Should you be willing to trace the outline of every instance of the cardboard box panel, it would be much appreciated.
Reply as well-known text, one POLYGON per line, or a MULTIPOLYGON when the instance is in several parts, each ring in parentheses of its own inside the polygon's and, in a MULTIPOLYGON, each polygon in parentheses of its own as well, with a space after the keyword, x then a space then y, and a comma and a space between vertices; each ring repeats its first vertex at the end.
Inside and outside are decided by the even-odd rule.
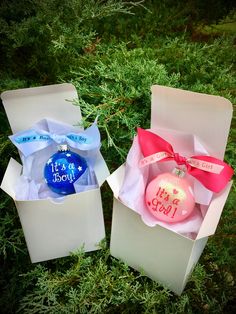
POLYGON ((137 270, 142 271, 149 277, 154 280, 162 282, 166 286, 178 294, 182 292, 189 274, 202 252, 207 241, 207 238, 202 239, 197 242, 181 236, 159 226, 153 227, 149 227, 144 224, 139 215, 125 206, 114 198, 113 219, 110 249, 113 256, 119 258, 130 266, 137 270))
POLYGON ((208 209, 201 226, 197 236, 197 239, 208 236, 213 235, 215 232, 221 216, 224 206, 230 191, 233 182, 231 181, 230 181, 224 190, 214 196, 208 209))
POLYGON ((188 267, 187 265, 185 277, 183 281, 183 285, 181 290, 180 290, 178 294, 182 293, 187 282, 189 277, 191 274, 199 259, 207 243, 208 239, 208 237, 206 237, 194 241, 191 254, 189 258, 188 267))
POLYGON ((75 87, 71 84, 66 83, 64 84, 59 84, 46 86, 8 91, 3 92, 1 96, 10 125, 13 133, 27 129, 40 120, 46 117, 50 118, 72 125, 78 124, 81 119, 81 114, 79 106, 74 105, 70 102, 78 97, 75 87))
POLYGON ((14 180, 16 178, 18 178, 21 174, 22 169, 22 165, 20 164, 12 158, 11 158, 9 162, 4 176, 1 185, 1 189, 14 199, 15 199, 14 180))
POLYGON ((230 101, 222 97, 198 93, 163 86, 153 85, 152 90, 151 125, 151 128, 159 127, 158 128, 174 129, 198 136, 202 144, 206 147, 209 152, 209 154, 217 158, 223 159, 227 142, 233 110, 230 101))
POLYGON ((83 245, 85 251, 92 251, 98 249, 98 244, 105 236, 101 198, 99 189, 89 191, 80 193, 79 197, 75 194, 65 197, 63 203, 55 203, 50 200, 43 200, 22 202, 18 201, 16 205, 23 229, 32 262, 36 262, 69 255, 71 251, 81 248, 83 245))

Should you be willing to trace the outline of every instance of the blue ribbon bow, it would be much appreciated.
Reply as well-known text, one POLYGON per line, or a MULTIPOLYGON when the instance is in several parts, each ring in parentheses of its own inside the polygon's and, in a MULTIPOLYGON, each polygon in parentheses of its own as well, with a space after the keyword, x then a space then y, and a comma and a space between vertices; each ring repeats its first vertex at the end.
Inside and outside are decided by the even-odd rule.
POLYGON ((33 128, 22 132, 17 133, 9 137, 13 143, 23 154, 26 157, 37 151, 38 151, 50 145, 54 142, 58 144, 67 143, 70 147, 75 148, 80 150, 84 150, 99 149, 100 145, 100 134, 96 123, 93 123, 90 127, 83 131, 78 133, 58 134, 48 132, 44 130, 37 130, 33 128))

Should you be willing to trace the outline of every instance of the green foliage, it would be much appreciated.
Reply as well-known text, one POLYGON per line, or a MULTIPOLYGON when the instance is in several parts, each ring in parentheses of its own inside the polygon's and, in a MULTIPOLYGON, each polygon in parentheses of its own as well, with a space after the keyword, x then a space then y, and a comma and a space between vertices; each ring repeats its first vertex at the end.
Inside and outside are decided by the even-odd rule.
POLYGON ((3 18, 0 19, 0 24, 2 27, 0 33, 2 40, 2 50, 7 60, 1 65, 5 68, 6 62, 20 76, 23 74, 30 78, 39 78, 45 82, 50 82, 56 79, 59 74, 63 73, 75 63, 79 62, 80 56, 96 42, 96 32, 93 25, 96 21, 118 13, 129 13, 133 6, 138 5, 138 2, 134 3, 110 0, 106 1, 95 1, 73 0, 69 1, 61 0, 44 1, 33 0, 29 1, 25 0, 21 6, 17 5, 17 1, 9 1, 3 2, 0 8, 3 18), (15 6, 17 13, 9 16, 8 10, 13 11, 15 6), (16 61, 11 63, 12 58, 16 61))
MULTIPOLYGON (((116 168, 125 158, 137 126, 148 127, 150 123, 150 86, 154 84, 177 87, 194 91, 225 96, 234 103, 236 97, 232 93, 236 80, 231 66, 236 55, 233 46, 233 39, 215 39, 212 44, 188 42, 185 35, 181 37, 154 39, 152 48, 148 46, 130 49, 128 44, 117 45, 116 48, 104 45, 98 48, 96 55, 86 57, 89 61, 86 67, 79 67, 71 73, 71 82, 76 86, 79 93, 79 100, 75 102, 82 108, 85 125, 94 121, 98 115, 98 124, 104 139, 102 148, 107 157, 107 161, 111 169, 116 168), (113 148, 118 153, 115 159, 113 156, 113 148), (113 128, 118 129, 115 133, 113 128), (114 160, 118 162, 114 165, 114 160)), ((230 144, 234 140, 230 138, 228 152, 231 150, 231 161, 234 165, 234 145, 230 144)))
MULTIPOLYGON (((86 68, 78 68, 76 73, 72 73, 77 77, 71 81, 77 88, 79 92, 79 99, 77 103, 81 107, 83 114, 84 122, 91 122, 98 116, 98 124, 102 133, 105 133, 103 137, 104 138, 103 149, 108 152, 113 148, 117 151, 121 158, 117 157, 119 162, 123 161, 130 146, 131 141, 138 125, 142 125, 148 127, 150 119, 150 87, 153 83, 173 86, 177 85, 179 74, 174 74, 168 75, 164 65, 158 63, 155 57, 148 57, 149 50, 138 48, 131 50, 127 49, 126 45, 123 44, 116 47, 116 50, 110 47, 103 46, 86 68), (114 128, 117 129, 117 134, 113 132, 114 128)), ((110 165, 112 168, 113 157, 107 154, 110 165)))
MULTIPOLYGON (((235 78, 235 39, 232 29, 217 27, 217 32, 204 32, 204 24, 224 25, 233 20, 235 15, 231 1, 208 1, 194 0, 183 3, 170 0, 137 2, 81 0, 64 1, 52 0, 23 0, 19 2, 6 0, 0 3, 0 67, 0 91, 59 82, 72 82, 76 87, 80 98, 74 104, 80 106, 84 118, 82 124, 89 126, 97 116, 102 138, 102 152, 111 171, 115 170, 125 159, 137 126, 150 127, 150 87, 154 84, 169 86, 226 97, 235 105, 236 101, 235 78)), ((236 187, 234 183, 215 235, 211 238, 182 295, 179 297, 121 262, 111 257, 103 242, 100 251, 85 254, 82 250, 75 252, 69 257, 34 265, 30 263, 21 226, 13 201, 0 191, 0 283, 2 292, 0 296, 1 313, 193 313, 233 313, 236 309, 234 297, 236 293, 235 209, 236 187)), ((0 172, 3 176, 10 157, 19 158, 16 150, 6 137, 11 133, 4 110, 0 109, 0 172)), ((108 244, 111 222, 112 194, 107 184, 102 186, 102 194, 108 244)), ((236 169, 236 119, 234 115, 225 156, 227 161, 236 169)))

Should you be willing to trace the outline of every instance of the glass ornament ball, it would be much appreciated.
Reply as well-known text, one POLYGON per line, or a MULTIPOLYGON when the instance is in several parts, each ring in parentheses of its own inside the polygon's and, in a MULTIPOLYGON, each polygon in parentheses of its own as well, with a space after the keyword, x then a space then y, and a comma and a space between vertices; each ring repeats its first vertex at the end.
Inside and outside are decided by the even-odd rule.
POLYGON ((188 217, 192 212, 195 206, 195 202, 192 190, 190 185, 187 180, 183 178, 183 174, 181 170, 177 170, 181 172, 169 173, 164 173, 159 175, 151 181, 148 185, 146 189, 145 195, 145 199, 147 207, 151 214, 161 221, 170 223, 174 223, 182 221, 188 217))
POLYGON ((67 145, 60 145, 58 151, 49 158, 45 165, 44 170, 44 175, 45 181, 50 189, 57 194, 66 195, 75 193, 74 185, 73 185, 86 170, 87 168, 87 164, 84 158, 68 149, 67 145))

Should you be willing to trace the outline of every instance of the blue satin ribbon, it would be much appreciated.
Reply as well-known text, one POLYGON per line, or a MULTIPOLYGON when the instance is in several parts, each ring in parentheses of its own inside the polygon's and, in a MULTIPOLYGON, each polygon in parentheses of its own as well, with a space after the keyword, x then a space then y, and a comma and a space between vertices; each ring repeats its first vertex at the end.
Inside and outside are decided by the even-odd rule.
POLYGON ((27 134, 20 136, 14 138, 14 141, 18 144, 20 144, 38 141, 46 141, 50 140, 50 136, 48 135, 43 135, 38 133, 33 130, 32 131, 27 133, 27 134))
POLYGON ((83 135, 73 133, 65 135, 51 134, 47 135, 45 134, 41 134, 33 130, 31 132, 24 134, 26 135, 19 136, 14 139, 15 142, 19 144, 23 144, 31 142, 40 141, 46 141, 53 140, 57 143, 61 143, 66 142, 68 138, 69 139, 74 142, 84 144, 91 144, 92 142, 91 138, 88 137, 83 135))

